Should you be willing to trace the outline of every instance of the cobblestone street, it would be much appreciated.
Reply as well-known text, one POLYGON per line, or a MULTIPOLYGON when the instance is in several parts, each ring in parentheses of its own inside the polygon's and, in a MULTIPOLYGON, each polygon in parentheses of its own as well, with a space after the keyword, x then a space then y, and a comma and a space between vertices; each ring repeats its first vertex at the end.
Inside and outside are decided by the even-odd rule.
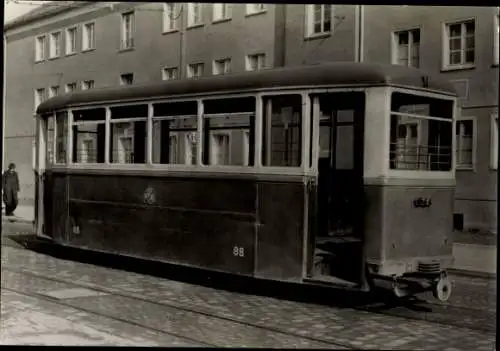
POLYGON ((332 305, 306 303, 229 291, 67 260, 28 250, 21 245, 14 247, 2 237, 2 344, 194 346, 231 347, 399 349, 482 350, 493 350, 495 323, 495 292, 494 281, 480 278, 453 277, 455 287, 450 301, 444 304, 421 302, 420 310, 403 305, 390 308, 377 305, 358 308, 348 308, 339 303, 332 305))

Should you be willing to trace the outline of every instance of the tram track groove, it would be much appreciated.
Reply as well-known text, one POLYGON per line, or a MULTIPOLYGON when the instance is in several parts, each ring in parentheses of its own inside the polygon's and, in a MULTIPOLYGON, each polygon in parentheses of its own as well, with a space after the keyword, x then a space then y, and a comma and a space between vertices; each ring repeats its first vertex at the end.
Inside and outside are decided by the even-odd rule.
MULTIPOLYGON (((80 286, 94 289, 95 290, 114 294, 121 297, 137 299, 141 301, 154 304, 178 309, 187 312, 202 314, 206 316, 255 327, 275 332, 284 333, 291 336, 303 338, 317 342, 329 342, 324 340, 312 337, 292 333, 279 329, 252 323, 245 322, 227 317, 212 314, 208 312, 187 308, 174 303, 160 302, 148 299, 128 293, 129 295, 124 294, 122 290, 111 288, 105 288, 101 286, 80 282, 80 286), (111 289, 109 290, 101 290, 103 289, 111 289)), ((402 311, 388 310, 376 310, 382 303, 377 304, 357 307, 348 307, 354 310, 410 320, 419 321, 445 326, 452 326, 467 330, 471 330, 490 333, 495 333, 495 327, 490 328, 478 327, 474 323, 474 327, 452 321, 443 321, 432 319, 432 315, 428 316, 431 312, 423 312, 420 316, 403 315, 402 311)), ((442 309, 449 309, 468 310, 477 312, 484 311, 482 312, 495 313, 487 310, 468 306, 434 303, 423 300, 423 303, 442 309)), ((57 281, 69 284, 76 284, 75 282, 62 279, 49 277, 24 270, 18 273, 31 275, 50 280, 57 281)), ((408 307, 396 304, 392 307, 409 309, 408 307)), ((346 345, 338 343, 337 346, 352 348, 352 345, 346 345)), ((14 250, 25 250, 21 248, 7 245, 14 250)), ((17 268, 8 268, 13 272, 17 268)), ((22 246, 27 249, 25 245, 22 246)))
POLYGON ((161 329, 156 328, 132 321, 98 312, 94 310, 73 305, 73 304, 66 303, 56 298, 52 298, 39 293, 29 292, 24 291, 17 289, 6 287, 2 285, 1 289, 15 293, 21 295, 42 300, 47 302, 54 303, 58 305, 77 310, 77 311, 89 313, 103 318, 110 319, 123 323, 133 325, 141 328, 160 333, 198 344, 204 345, 210 347, 218 347, 218 345, 205 342, 188 337, 175 333, 165 331, 161 329))
MULTIPOLYGON (((219 319, 227 322, 234 323, 244 326, 257 328, 262 330, 285 335, 338 347, 345 349, 363 349, 362 347, 350 345, 345 343, 336 342, 284 331, 280 329, 242 321, 235 319, 221 316, 196 309, 183 307, 176 304, 161 302, 156 301, 129 293, 124 293, 118 289, 104 287, 90 283, 77 282, 59 278, 48 277, 42 274, 35 273, 22 269, 9 267, 2 264, 2 269, 10 272, 32 276, 37 278, 94 290, 100 292, 124 298, 132 299, 164 307, 166 307, 186 312, 206 316, 204 317, 219 319)), ((60 304, 71 308, 75 308, 90 313, 94 313, 101 316, 118 320, 119 321, 132 324, 155 331, 159 331, 173 336, 180 337, 179 335, 172 333, 159 330, 133 322, 94 312, 93 310, 76 307, 70 304, 60 303, 60 300, 46 296, 41 294, 21 292, 25 295, 42 298, 42 299, 60 304)), ((4 288, 2 285, 2 289, 9 290, 19 293, 22 293, 12 288, 4 288)), ((213 346, 218 347, 218 345, 213 345, 206 343, 209 346, 213 346)), ((194 340, 189 340, 200 343, 200 341, 194 340)))

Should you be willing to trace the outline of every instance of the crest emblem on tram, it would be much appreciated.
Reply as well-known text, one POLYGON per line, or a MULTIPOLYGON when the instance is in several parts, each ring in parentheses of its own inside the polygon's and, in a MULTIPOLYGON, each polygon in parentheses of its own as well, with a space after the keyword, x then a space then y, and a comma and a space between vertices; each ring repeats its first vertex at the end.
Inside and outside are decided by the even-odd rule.
POLYGON ((152 187, 148 187, 144 192, 143 199, 144 203, 150 205, 155 204, 156 202, 156 192, 152 187))

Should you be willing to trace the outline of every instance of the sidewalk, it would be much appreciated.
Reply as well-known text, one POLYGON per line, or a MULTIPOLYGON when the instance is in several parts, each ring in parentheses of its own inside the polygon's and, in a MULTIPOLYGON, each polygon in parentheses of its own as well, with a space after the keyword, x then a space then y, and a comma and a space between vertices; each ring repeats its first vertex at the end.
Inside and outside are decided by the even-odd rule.
MULTIPOLYGON (((453 251, 455 261, 452 271, 460 274, 493 277, 496 276, 497 246, 496 248, 497 239, 496 235, 485 235, 477 233, 455 233, 455 241, 453 251)), ((16 209, 14 217, 6 217, 4 209, 2 207, 2 222, 10 222, 33 223, 34 219, 34 207, 27 205, 21 205, 16 209)))

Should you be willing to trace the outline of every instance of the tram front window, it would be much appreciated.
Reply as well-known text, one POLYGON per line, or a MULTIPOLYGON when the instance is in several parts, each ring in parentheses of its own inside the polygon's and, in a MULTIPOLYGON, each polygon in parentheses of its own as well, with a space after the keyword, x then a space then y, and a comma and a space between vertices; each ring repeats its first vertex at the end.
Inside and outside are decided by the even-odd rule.
POLYGON ((400 93, 393 93, 391 101, 390 158, 390 168, 397 170, 442 171, 450 171, 452 166, 452 128, 453 102, 449 100, 443 100, 400 93))

